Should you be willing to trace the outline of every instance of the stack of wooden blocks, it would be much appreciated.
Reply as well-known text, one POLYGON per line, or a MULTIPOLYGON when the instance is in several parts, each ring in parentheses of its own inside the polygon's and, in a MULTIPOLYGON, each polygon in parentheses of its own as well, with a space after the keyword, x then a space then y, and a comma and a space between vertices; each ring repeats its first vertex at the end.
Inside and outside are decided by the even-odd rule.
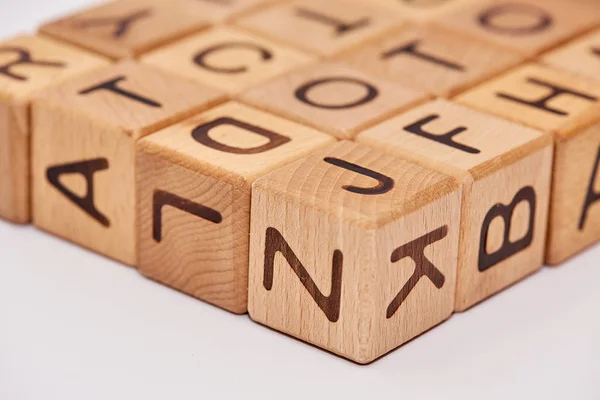
POLYGON ((598 0, 326 0, 119 0, 43 25, 36 35, 20 36, 0 43, 0 217, 16 223, 32 222, 39 228, 139 269, 144 276, 235 313, 248 313, 253 320, 360 363, 368 363, 449 318, 454 311, 463 311, 547 265, 556 265, 600 239, 600 9, 598 0))

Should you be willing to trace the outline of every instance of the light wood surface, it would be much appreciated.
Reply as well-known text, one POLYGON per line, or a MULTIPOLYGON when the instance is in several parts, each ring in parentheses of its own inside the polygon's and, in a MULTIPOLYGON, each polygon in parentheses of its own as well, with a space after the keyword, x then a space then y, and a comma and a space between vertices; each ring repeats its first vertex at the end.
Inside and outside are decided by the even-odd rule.
POLYGON ((208 31, 200 33, 162 48, 143 57, 142 62, 161 68, 167 71, 219 89, 224 90, 233 95, 241 92, 300 66, 307 64, 315 59, 311 55, 247 32, 231 27, 219 27, 208 31))
POLYGON ((515 65, 523 59, 517 54, 489 44, 431 26, 406 26, 383 37, 339 56, 339 60, 380 75, 392 80, 438 96, 446 97, 454 95, 515 65))
POLYGON ((552 139, 550 135, 442 100, 436 100, 406 112, 360 134, 357 141, 455 177, 463 183, 463 197, 461 219, 461 233, 456 296, 456 311, 463 311, 542 267, 544 256, 552 164, 552 139), (525 188, 533 188, 534 195, 512 203, 516 195, 525 188), (493 208, 504 211, 491 220, 485 221, 493 208), (530 240, 522 240, 529 231, 533 233, 530 240), (499 257, 491 263, 485 260, 494 258, 495 253, 499 257), (521 242, 524 246, 512 246, 521 242))
MULTIPOLYGON (((189 0, 194 2, 197 8, 202 12, 203 18, 213 23, 223 23, 227 22, 233 18, 240 17, 244 15, 261 9, 277 2, 281 0, 189 0)), ((162 1, 168 3, 172 0, 153 0, 156 1, 162 1)))
POLYGON ((340 63, 328 62, 294 71, 248 91, 241 96, 242 100, 271 112, 308 124, 342 139, 351 139, 361 130, 425 100, 427 96, 421 92, 340 63))
POLYGON ((475 2, 480 0, 372 0, 374 4, 387 8, 396 13, 402 18, 407 18, 418 23, 428 23, 449 13, 461 7, 475 2))
POLYGON ((236 313, 243 313, 247 311, 248 257, 251 183, 257 178, 335 141, 331 136, 235 102, 230 102, 141 139, 137 147, 137 167, 139 270, 148 277, 196 297, 236 313), (157 236, 157 226, 162 226, 162 235, 157 236))
POLYGON ((136 265, 134 167, 134 143, 139 138, 194 114, 224 100, 224 96, 216 91, 148 67, 130 62, 123 62, 76 78, 37 95, 33 101, 32 117, 33 143, 32 147, 33 219, 36 226, 105 255, 131 265, 136 265), (119 78, 114 90, 93 88, 119 78))
POLYGON ((321 56, 331 56, 346 49, 359 45, 364 41, 385 33, 390 29, 401 24, 403 19, 391 13, 386 8, 364 2, 353 0, 300 0, 296 1, 285 1, 235 20, 237 25, 271 38, 292 44, 299 48, 321 56))
POLYGON ((30 101, 30 97, 38 91, 81 73, 108 65, 108 60, 50 39, 31 35, 22 35, 0 43, 0 194, 0 217, 16 223, 26 223, 30 221, 30 101))
POLYGON ((115 59, 134 58, 148 51, 208 27, 211 21, 224 14, 222 9, 211 2, 191 0, 171 0, 167 1, 147 0, 120 0, 106 3, 45 24, 39 29, 42 34, 49 35, 115 59))
POLYGON ((460 214, 460 188, 454 179, 355 143, 342 142, 311 155, 256 181, 253 187, 250 245, 249 312, 253 320, 301 339, 360 363, 368 363, 448 318, 453 311, 460 214))
POLYGON ((600 81, 598 71, 600 68, 600 30, 595 30, 587 35, 566 44, 542 56, 541 61, 553 67, 560 68, 593 80, 600 81))
POLYGON ((516 1, 494 0, 484 0, 466 5, 460 9, 438 18, 435 23, 473 37, 488 41, 528 56, 536 54, 558 45, 580 33, 582 33, 600 23, 600 5, 597 1, 581 0, 520 0, 516 1))

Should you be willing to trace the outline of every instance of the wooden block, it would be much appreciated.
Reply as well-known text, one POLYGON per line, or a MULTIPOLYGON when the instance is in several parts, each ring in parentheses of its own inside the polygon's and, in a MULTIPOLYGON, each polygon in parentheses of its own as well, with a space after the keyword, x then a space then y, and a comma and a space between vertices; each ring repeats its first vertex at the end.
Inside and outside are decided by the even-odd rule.
POLYGON ((598 72, 600 69, 600 29, 593 32, 575 41, 569 43, 543 56, 541 60, 548 65, 568 71, 596 81, 600 81, 600 75, 598 72))
POLYGON ((115 59, 135 58, 148 51, 208 27, 213 18, 210 11, 220 7, 208 1, 198 0, 171 0, 167 1, 145 0, 122 0, 110 2, 48 23, 39 28, 41 33, 63 40, 115 59))
POLYGON ((356 143, 341 142, 285 167, 255 182, 252 195, 250 247, 249 312, 253 320, 360 363, 370 362, 450 317, 453 311, 459 231, 461 189, 455 179, 356 143))
POLYGON ((451 32, 431 27, 406 27, 392 33, 381 39, 339 56, 340 60, 395 81, 427 92, 439 96, 452 96, 515 65, 524 59, 517 54, 478 40, 473 40, 451 32))
POLYGON ((359 1, 339 0, 329 0, 325 2, 320 0, 299 0, 282 2, 263 10, 251 14, 239 19, 235 23, 250 30, 296 46, 301 49, 323 56, 329 56, 358 45, 366 40, 373 38, 402 23, 402 19, 383 8, 359 1))
POLYGON ((309 125, 343 139, 352 138, 359 131, 427 99, 425 94, 401 85, 338 63, 324 63, 293 72, 250 90, 241 96, 244 101, 266 110, 309 125))
POLYGON ((460 244, 457 278, 456 311, 462 311, 541 268, 544 260, 553 153, 553 143, 550 135, 443 100, 436 100, 406 112, 360 134, 357 141, 455 177, 463 183, 460 244))
POLYGON ((461 7, 475 2, 480 0, 374 0, 374 3, 388 8, 404 18, 420 23, 427 23, 433 20, 449 13, 461 7))
POLYGON ((200 33, 151 53, 141 58, 142 62, 155 66, 198 82, 224 90, 231 94, 237 94, 269 79, 275 77, 314 60, 313 56, 235 28, 225 27, 219 27, 212 30, 200 33))
POLYGON ((108 65, 108 60, 57 42, 50 39, 27 35, 17 37, 0 43, 0 217, 16 223, 27 223, 30 219, 30 192, 29 188, 30 160, 30 97, 40 90, 81 73, 108 65))
POLYGON ((470 4, 450 14, 442 16, 436 21, 440 25, 474 37, 494 43, 528 56, 538 54, 567 40, 587 30, 600 23, 600 3, 596 1, 582 0, 565 1, 561 0, 488 0, 470 4))
POLYGON ((552 133, 555 139, 555 160, 546 263, 558 264, 600 238, 597 226, 600 216, 596 209, 593 182, 597 168, 596 155, 600 141, 595 129, 587 129, 600 118, 600 84, 548 67, 532 64, 528 64, 463 94, 456 100, 475 108, 552 133))
POLYGON ((254 180, 286 164, 311 153, 318 148, 334 142, 331 136, 235 102, 230 102, 142 139, 137 145, 137 174, 139 270, 150 278, 236 313, 247 312, 248 260, 251 185, 254 180))
POLYGON ((134 166, 135 140, 188 117, 224 100, 224 96, 214 90, 142 65, 124 62, 76 78, 36 96, 32 104, 33 143, 32 147, 33 169, 33 220, 38 227, 130 265, 136 264, 134 166))
POLYGON ((549 241, 547 252, 547 262, 552 265, 558 264, 575 254, 600 240, 600 123, 597 123, 567 138, 560 138, 556 146, 550 230, 549 241))

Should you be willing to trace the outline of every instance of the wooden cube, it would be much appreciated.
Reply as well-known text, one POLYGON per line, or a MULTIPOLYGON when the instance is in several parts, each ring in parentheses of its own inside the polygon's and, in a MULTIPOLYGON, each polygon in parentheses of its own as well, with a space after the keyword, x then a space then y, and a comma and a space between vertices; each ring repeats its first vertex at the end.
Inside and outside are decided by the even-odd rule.
POLYGON ((595 182, 598 168, 597 156, 600 146, 600 130, 593 125, 600 121, 600 84, 565 72, 534 64, 528 64, 458 96, 457 101, 467 105, 553 134, 555 139, 555 151, 553 183, 546 261, 550 264, 557 264, 600 239, 600 210, 595 182))
POLYGON ((367 40, 373 38, 402 23, 402 18, 389 12, 386 8, 355 0, 297 0, 281 2, 270 7, 250 14, 235 21, 237 25, 276 40, 284 41, 306 51, 322 56, 330 56, 358 45, 367 40))
POLYGON ((30 100, 33 95, 45 88, 81 73, 110 64, 108 60, 47 38, 27 35, 17 37, 0 43, 0 217, 15 223, 26 223, 30 221, 30 136, 30 100))
POLYGON ((33 219, 36 226, 110 257, 131 265, 136 264, 134 166, 135 140, 188 117, 224 100, 224 95, 214 90, 142 65, 124 62, 79 77, 39 94, 33 101, 32 109, 33 143, 32 148, 33 178, 33 219))
POLYGON ((244 101, 269 111, 314 127, 342 139, 350 139, 360 131, 427 99, 427 95, 421 92, 339 63, 323 63, 289 73, 250 90, 241 96, 244 101))
POLYGON ((312 129, 235 102, 230 102, 151 135, 137 142, 137 175, 139 270, 146 276, 201 299, 236 313, 247 312, 248 260, 251 185, 254 180, 321 147, 334 142, 332 137, 312 129))
POLYGON ((594 0, 485 0, 466 5, 452 13, 439 17, 436 22, 440 25, 455 30, 460 33, 496 44, 528 56, 538 54, 571 38, 587 30, 600 23, 600 3, 594 0))
POLYGON ((523 58, 515 53, 479 40, 474 40, 452 32, 428 26, 416 26, 403 28, 357 49, 341 55, 339 59, 360 68, 385 77, 391 80, 422 90, 434 95, 446 97, 454 95, 517 64, 523 58))
POLYGON ((285 167, 254 182, 252 197, 250 248, 249 313, 253 320, 360 363, 368 363, 450 317, 453 311, 459 234, 461 188, 455 179, 361 145, 349 142, 341 142, 285 167))
POLYGON ((436 100, 402 114, 360 134, 357 141, 455 177, 463 183, 461 226, 455 309, 461 312, 540 268, 544 260, 549 199, 552 168, 553 143, 550 135, 443 100, 436 100))
POLYGON ((546 54, 541 57, 541 61, 553 67, 559 68, 600 82, 600 75, 598 72, 600 69, 600 30, 597 30, 546 54))
POLYGON ((231 95, 237 94, 269 79, 285 73, 314 60, 313 56, 235 28, 227 27, 219 27, 212 30, 200 33, 151 53, 142 58, 142 62, 159 67, 167 71, 222 90, 226 90, 231 95))
POLYGON ((211 21, 224 17, 228 8, 211 1, 181 0, 158 1, 154 0, 120 0, 106 3, 45 24, 40 28, 40 32, 104 55, 113 59, 134 58, 148 51, 208 27, 211 21))

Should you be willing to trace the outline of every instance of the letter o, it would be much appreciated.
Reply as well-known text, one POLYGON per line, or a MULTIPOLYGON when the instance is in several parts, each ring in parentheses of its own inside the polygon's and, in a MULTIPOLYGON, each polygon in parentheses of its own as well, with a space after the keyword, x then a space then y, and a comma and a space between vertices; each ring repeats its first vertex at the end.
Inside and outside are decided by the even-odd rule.
POLYGON ((480 24, 487 30, 497 33, 511 35, 523 35, 534 34, 543 31, 551 26, 553 21, 551 16, 542 9, 534 5, 513 3, 508 3, 495 6, 480 14, 478 19, 480 24), (528 14, 533 15, 538 18, 538 22, 534 25, 521 27, 506 27, 494 25, 495 18, 502 15, 511 13, 520 14, 528 14))
POLYGON ((318 108, 329 109, 345 109, 360 106, 370 102, 379 95, 378 89, 372 85, 368 83, 355 78, 345 77, 331 77, 312 81, 305 84, 296 90, 295 97, 302 102, 318 108), (308 98, 308 92, 317 86, 335 82, 342 82, 360 85, 365 87, 368 90, 364 97, 353 102, 342 104, 333 105, 321 104, 313 101, 308 98))

